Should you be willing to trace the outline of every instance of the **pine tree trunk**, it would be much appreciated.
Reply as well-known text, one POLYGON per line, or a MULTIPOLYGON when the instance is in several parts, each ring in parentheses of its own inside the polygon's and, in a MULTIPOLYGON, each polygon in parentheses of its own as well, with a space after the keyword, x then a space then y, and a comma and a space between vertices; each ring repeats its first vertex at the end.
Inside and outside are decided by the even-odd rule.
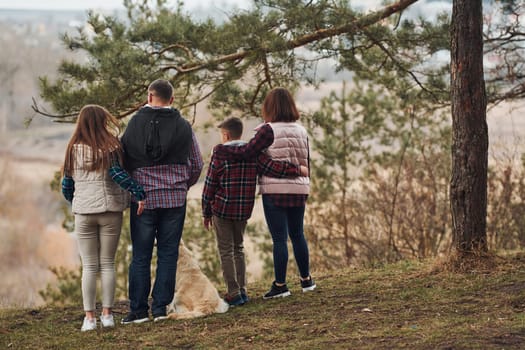
POLYGON ((455 249, 460 255, 487 251, 486 224, 487 204, 488 130, 486 120, 486 98, 483 67, 482 10, 482 0, 454 0, 453 5, 451 37, 451 95, 453 127, 452 160, 452 174, 450 188, 451 205, 453 224, 453 244, 455 249))

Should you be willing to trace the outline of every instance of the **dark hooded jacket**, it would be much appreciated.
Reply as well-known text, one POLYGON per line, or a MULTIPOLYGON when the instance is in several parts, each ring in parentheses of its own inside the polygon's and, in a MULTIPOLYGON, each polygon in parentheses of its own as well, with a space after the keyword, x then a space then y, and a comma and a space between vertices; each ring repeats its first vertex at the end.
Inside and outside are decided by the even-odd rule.
POLYGON ((147 106, 140 109, 132 118, 128 124, 123 136, 121 140, 123 145, 125 168, 131 172, 138 168, 172 164, 186 164, 188 160, 190 149, 192 142, 192 133, 190 124, 182 117, 177 109, 171 108, 154 108, 147 106))

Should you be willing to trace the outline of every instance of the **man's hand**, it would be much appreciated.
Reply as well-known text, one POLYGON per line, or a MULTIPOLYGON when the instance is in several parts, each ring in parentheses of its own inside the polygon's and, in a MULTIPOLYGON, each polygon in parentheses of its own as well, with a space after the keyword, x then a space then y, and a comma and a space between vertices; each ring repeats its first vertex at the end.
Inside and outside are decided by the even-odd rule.
POLYGON ((207 229, 205 230, 210 230, 211 225, 212 221, 212 218, 210 217, 206 218, 204 218, 203 221, 204 227, 207 229))
POLYGON ((309 175, 309 171, 308 167, 301 165, 300 168, 300 172, 301 176, 306 177, 310 176, 309 175))
POLYGON ((139 201, 137 202, 138 206, 137 211, 137 215, 139 216, 143 213, 144 209, 144 205, 145 205, 144 201, 139 201))

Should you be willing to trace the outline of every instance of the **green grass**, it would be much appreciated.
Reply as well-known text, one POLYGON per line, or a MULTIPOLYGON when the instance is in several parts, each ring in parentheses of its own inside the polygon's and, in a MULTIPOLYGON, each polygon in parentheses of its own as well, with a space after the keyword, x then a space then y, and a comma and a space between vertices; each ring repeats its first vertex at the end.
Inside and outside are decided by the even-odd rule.
MULTIPOLYGON (((262 301, 261 296, 269 285, 269 281, 250 286, 251 302, 244 306, 230 309, 227 313, 189 320, 168 320, 164 322, 123 326, 119 324, 113 329, 83 333, 79 331, 83 316, 81 306, 61 308, 19 309, 5 309, 0 311, 0 347, 6 349, 422 349, 525 349, 525 258, 519 254, 499 260, 497 266, 491 270, 466 273, 433 272, 433 263, 402 262, 370 270, 348 270, 315 275, 318 287, 314 292, 302 294, 297 281, 290 281, 292 296, 278 300, 262 301)), ((118 322, 127 311, 126 302, 118 302, 115 309, 118 322)))

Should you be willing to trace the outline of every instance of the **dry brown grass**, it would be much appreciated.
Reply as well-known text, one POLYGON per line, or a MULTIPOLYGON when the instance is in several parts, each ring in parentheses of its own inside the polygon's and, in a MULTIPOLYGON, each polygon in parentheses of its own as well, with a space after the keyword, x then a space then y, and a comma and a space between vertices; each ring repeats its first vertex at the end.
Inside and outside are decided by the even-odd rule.
POLYGON ((439 272, 439 271, 457 273, 489 273, 493 271, 498 267, 498 263, 501 263, 502 259, 492 252, 460 252, 454 249, 448 256, 437 261, 434 267, 434 271, 439 272))
MULTIPOLYGON (((293 295, 285 299, 265 301, 261 297, 271 281, 263 281, 249 285, 249 294, 252 299, 247 305, 230 309, 227 313, 201 318, 123 326, 84 334, 79 331, 83 316, 81 305, 63 308, 12 309, 0 312, 0 347, 19 349, 147 349, 413 349, 522 349, 525 341, 525 253, 497 259, 497 267, 482 272, 454 273, 446 271, 431 273, 433 261, 424 262, 404 261, 374 269, 342 269, 321 274, 313 270, 318 286, 314 292, 302 294, 296 280, 290 277, 288 285, 293 295)), ((115 309, 118 321, 129 310, 126 302, 119 302, 115 309)))

